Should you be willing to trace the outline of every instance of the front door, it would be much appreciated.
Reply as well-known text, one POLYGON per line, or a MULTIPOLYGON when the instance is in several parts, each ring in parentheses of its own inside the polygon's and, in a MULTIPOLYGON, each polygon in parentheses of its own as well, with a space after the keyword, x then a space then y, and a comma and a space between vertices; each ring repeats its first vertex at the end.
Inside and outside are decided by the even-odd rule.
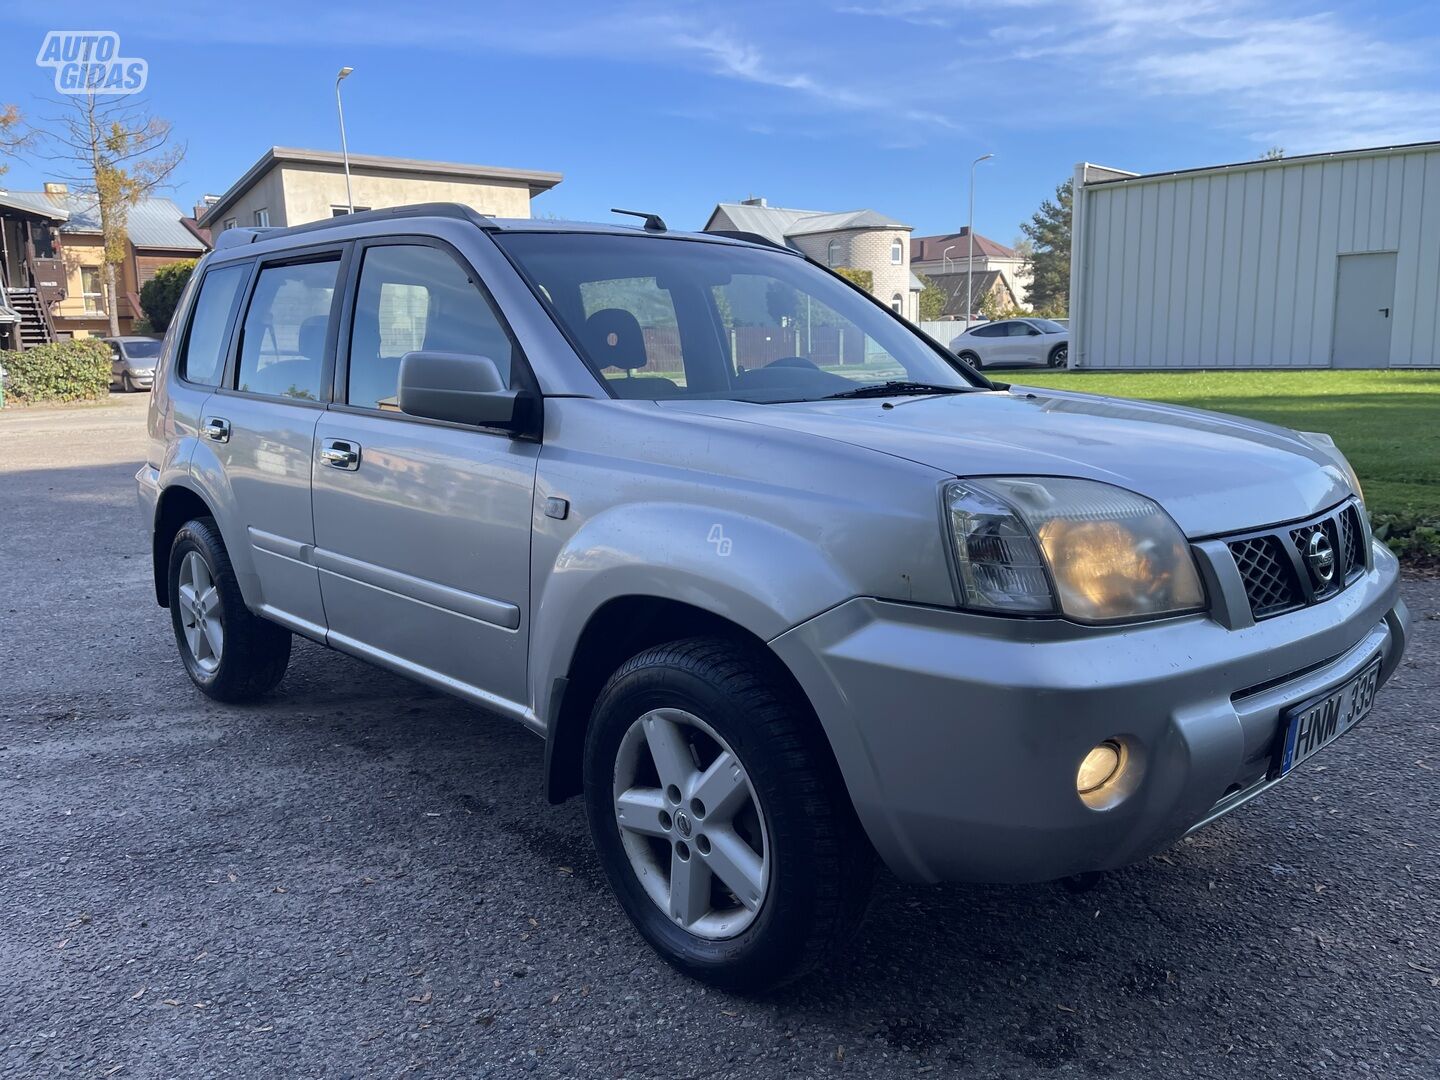
POLYGON ((348 308, 349 339, 338 355, 335 402, 319 421, 313 470, 315 552, 332 644, 518 717, 526 709, 530 529, 538 444, 497 431, 407 417, 395 407, 400 357, 415 350, 488 355, 507 379, 525 380, 524 362, 475 273, 449 248, 432 241, 386 239, 361 249, 348 308))
POLYGON ((325 624, 318 574, 309 556, 315 541, 311 508, 311 465, 316 424, 324 412, 329 380, 329 343, 334 338, 342 260, 339 249, 259 266, 237 334, 234 374, 206 403, 200 431, 211 443, 231 491, 255 567, 260 612, 293 629, 322 638, 325 624))
POLYGON ((1338 257, 1336 303, 1331 363, 1334 368, 1385 368, 1389 366, 1396 270, 1396 252, 1342 255, 1338 257))

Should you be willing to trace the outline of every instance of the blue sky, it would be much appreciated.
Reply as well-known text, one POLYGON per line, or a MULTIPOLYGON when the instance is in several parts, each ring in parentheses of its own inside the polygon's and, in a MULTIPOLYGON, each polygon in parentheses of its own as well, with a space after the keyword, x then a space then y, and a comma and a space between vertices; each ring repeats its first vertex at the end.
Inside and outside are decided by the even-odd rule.
MULTIPOLYGON (((397 4, 258 1, 227 9, 164 4, 11 6, 0 22, 0 101, 42 114, 51 76, 33 62, 46 29, 114 29, 125 53, 150 61, 149 104, 189 146, 173 197, 187 208, 202 192, 222 192, 271 144, 338 149, 332 79, 342 64, 357 69, 344 88, 351 151, 562 171, 566 181, 533 203, 536 214, 595 219, 615 205, 659 211, 674 227, 698 228, 716 202, 763 194, 774 204, 833 210, 874 207, 931 234, 964 224, 969 161, 983 152, 997 157, 980 169, 975 227, 1003 243, 1081 159, 1144 172, 1249 159, 1278 144, 1291 154, 1440 138, 1440 70, 1433 10, 1423 3, 1266 4, 1241 0, 836 0, 832 3, 687 3, 397 4)), ((45 162, 16 162, 1 183, 17 189, 39 186, 45 162)))

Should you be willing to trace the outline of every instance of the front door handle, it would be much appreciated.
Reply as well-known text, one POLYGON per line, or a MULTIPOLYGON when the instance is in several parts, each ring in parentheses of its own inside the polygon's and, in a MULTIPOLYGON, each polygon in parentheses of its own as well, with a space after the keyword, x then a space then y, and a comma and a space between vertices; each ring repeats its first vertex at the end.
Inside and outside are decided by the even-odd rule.
POLYGON ((226 418, 212 417, 207 418, 202 429, 202 434, 209 440, 223 443, 228 442, 231 434, 231 424, 226 418))
POLYGON ((1378 309, 1382 313, 1384 317, 1389 318, 1390 316, 1390 307, 1383 307, 1378 309))
POLYGON ((322 444, 321 459, 323 464, 329 467, 347 471, 355 471, 359 469, 361 449, 359 444, 348 440, 334 439, 325 439, 322 444))

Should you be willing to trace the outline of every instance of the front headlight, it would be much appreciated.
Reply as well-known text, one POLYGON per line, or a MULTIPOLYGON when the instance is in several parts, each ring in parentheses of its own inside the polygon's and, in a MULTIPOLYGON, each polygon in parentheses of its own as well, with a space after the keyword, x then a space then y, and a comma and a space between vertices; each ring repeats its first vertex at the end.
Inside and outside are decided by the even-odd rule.
POLYGON ((1337 465, 1341 468, 1352 491, 1360 501, 1363 508, 1364 496, 1358 476, 1353 467, 1343 453, 1339 449, 1330 435, 1320 432, 1298 432, 1302 439, 1323 452, 1337 465))
POLYGON ((943 489, 962 604, 974 610, 1016 614, 1060 614, 1081 622, 1103 622, 1165 616, 1200 610, 1204 605, 1204 595, 1188 545, 1176 523, 1152 500, 1101 482, 1066 478, 989 478, 951 482, 943 489))

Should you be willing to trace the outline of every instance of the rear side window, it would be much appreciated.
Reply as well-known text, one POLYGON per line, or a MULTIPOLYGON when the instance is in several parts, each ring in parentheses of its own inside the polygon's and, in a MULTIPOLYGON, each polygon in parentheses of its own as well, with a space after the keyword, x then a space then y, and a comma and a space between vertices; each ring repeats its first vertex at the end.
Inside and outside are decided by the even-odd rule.
POLYGON ((339 259, 262 267, 243 323, 237 388, 244 391, 311 401, 321 401, 324 355, 331 311, 335 298, 339 259))
POLYGON ((489 301, 460 263, 443 249, 427 245, 381 245, 365 250, 356 297, 350 344, 347 395, 348 405, 396 411, 400 359, 413 350, 486 356, 492 360, 508 386, 511 381, 514 346, 489 301))
POLYGON ((217 268, 208 272, 203 279, 192 317, 180 369, 181 376, 189 382, 210 386, 219 385, 224 363, 225 332, 239 298, 241 289, 251 266, 242 263, 217 268))

